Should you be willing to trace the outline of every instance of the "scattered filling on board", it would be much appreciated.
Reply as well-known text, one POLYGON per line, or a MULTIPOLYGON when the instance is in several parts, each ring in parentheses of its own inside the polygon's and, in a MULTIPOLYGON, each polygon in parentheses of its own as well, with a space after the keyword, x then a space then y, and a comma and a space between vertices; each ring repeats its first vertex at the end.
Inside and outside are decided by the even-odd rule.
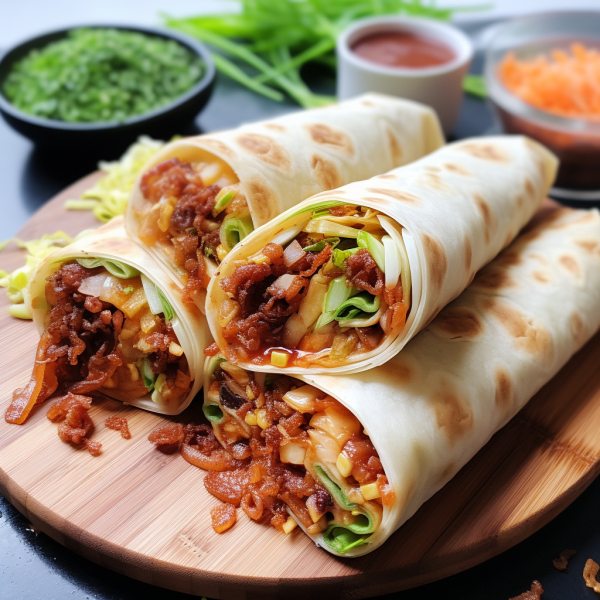
POLYGON ((67 393, 66 395, 58 399, 49 409, 47 413, 47 418, 54 423, 59 423, 58 428, 58 435, 61 441, 86 448, 92 456, 99 456, 101 452, 101 444, 90 440, 88 436, 92 433, 94 426, 93 422, 88 412, 91 407, 92 401, 90 397, 71 393, 67 393))
POLYGON ((22 111, 43 118, 69 122, 102 122, 121 121, 159 108, 172 102, 191 89, 203 76, 204 68, 202 60, 180 43, 155 36, 124 30, 96 28, 72 29, 65 38, 51 43, 41 49, 35 49, 13 65, 3 85, 3 92, 11 103, 22 111))
POLYGON ((600 583, 596 579, 598 571, 600 570, 600 566, 591 558, 586 561, 583 572, 583 576, 586 586, 594 590, 595 592, 600 593, 600 583))
POLYGON ((568 565, 568 561, 577 553, 574 549, 563 549, 559 554, 557 558, 553 559, 553 566, 557 569, 562 571, 566 570, 568 565))
POLYGON ((180 276, 187 282, 184 294, 184 299, 191 300, 195 294, 207 288, 211 274, 208 269, 217 266, 230 250, 253 230, 252 221, 244 192, 235 174, 225 163, 216 159, 210 162, 182 163, 177 157, 163 162, 144 174, 141 183, 141 191, 148 202, 143 212, 138 233, 142 242, 148 246, 153 246, 158 243, 165 249, 179 271, 180 276))
POLYGON ((575 43, 570 46, 570 51, 558 48, 551 52, 550 57, 542 55, 531 58, 517 58, 514 52, 508 52, 499 65, 499 77, 503 84, 514 94, 530 105, 541 110, 564 117, 600 120, 600 50, 593 48, 586 48, 582 43, 575 43))
POLYGON ((152 432, 149 439, 164 451, 179 450, 188 462, 209 471, 204 481, 207 490, 225 504, 212 512, 213 528, 220 533, 235 524, 235 508, 240 507, 252 520, 267 519, 279 531, 289 533, 299 523, 311 534, 323 533, 325 543, 342 554, 357 546, 365 544, 381 523, 384 506, 392 506, 396 496, 387 479, 377 452, 360 422, 336 400, 315 388, 290 377, 252 374, 218 356, 210 359, 209 373, 212 369, 203 411, 213 426, 168 424, 152 432))
POLYGON ((187 359, 172 328, 173 309, 160 290, 138 271, 120 262, 93 258, 63 263, 47 280, 44 296, 32 299, 34 308, 49 308, 48 323, 39 343, 31 379, 25 387, 16 391, 5 416, 6 422, 20 424, 24 422, 34 405, 42 402, 54 394, 70 393, 80 396, 96 390, 117 390, 121 399, 130 400, 152 394, 152 400, 160 405, 175 405, 188 394, 191 387, 190 372, 187 359))
POLYGON ((244 262, 240 261, 230 275, 221 279, 218 283, 228 297, 221 303, 218 322, 228 346, 224 351, 231 362, 251 361, 255 364, 271 364, 278 367, 338 366, 340 362, 378 347, 385 336, 398 334, 404 327, 410 307, 410 273, 407 255, 401 233, 391 219, 373 209, 331 201, 313 208, 305 220, 278 235, 275 240, 244 262))
POLYGON ((131 439, 131 435, 128 424, 127 419, 123 417, 111 416, 106 419, 104 423, 107 428, 120 432, 123 439, 131 439))
POLYGON ((531 585, 531 590, 524 592, 518 596, 514 597, 508 600, 539 600, 544 591, 539 581, 534 580, 531 585))

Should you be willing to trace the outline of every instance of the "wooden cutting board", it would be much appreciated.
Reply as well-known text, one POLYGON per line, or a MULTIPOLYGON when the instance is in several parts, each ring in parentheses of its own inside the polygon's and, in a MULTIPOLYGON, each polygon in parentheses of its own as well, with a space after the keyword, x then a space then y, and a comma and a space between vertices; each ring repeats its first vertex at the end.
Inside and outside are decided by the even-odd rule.
MULTIPOLYGON (((129 408, 109 399, 97 401, 90 413, 97 427, 91 438, 103 444, 103 453, 98 459, 59 441, 55 425, 46 420, 47 405, 41 405, 24 426, 9 425, 0 420, 0 492, 38 528, 65 546, 99 564, 139 580, 183 592, 225 599, 359 598, 397 591, 445 577, 477 564, 513 546, 543 526, 574 500, 595 479, 600 467, 600 389, 600 335, 596 336, 566 367, 436 495, 380 549, 360 559, 338 559, 317 548, 298 528, 287 537, 265 524, 252 522, 240 511, 238 523, 230 531, 218 536, 211 528, 209 510, 218 502, 203 489, 203 472, 176 455, 166 456, 153 449, 146 436, 165 418, 129 408), (105 418, 115 413, 128 418, 133 438, 127 441, 102 425, 105 418)), ((0 410, 3 415, 15 388, 23 386, 30 374, 38 337, 32 323, 13 319, 5 310, 9 302, 0 293, 0 410)), ((27 240, 61 228, 71 234, 98 224, 89 213, 64 212, 64 199, 76 197, 98 177, 97 173, 77 183, 42 208, 18 235, 27 240)), ((0 256, 0 268, 13 269, 24 262, 19 251, 7 249, 0 256)), ((193 406, 178 418, 184 423, 199 418, 199 408, 193 406)))

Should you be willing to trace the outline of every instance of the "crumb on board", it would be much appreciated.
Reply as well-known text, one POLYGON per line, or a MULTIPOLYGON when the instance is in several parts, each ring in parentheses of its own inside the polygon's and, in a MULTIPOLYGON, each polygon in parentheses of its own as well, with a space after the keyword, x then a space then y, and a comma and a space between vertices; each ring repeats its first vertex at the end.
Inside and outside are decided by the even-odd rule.
POLYGON ((577 552, 573 549, 566 548, 561 551, 557 557, 553 559, 553 566, 557 569, 563 571, 567 568, 568 562, 571 557, 577 552))
POLYGON ((600 568, 600 566, 591 558, 586 561, 583 571, 583 576, 586 586, 593 589, 595 592, 600 593, 600 582, 597 581, 596 576, 600 568))
POLYGON ((536 580, 534 580, 531 585, 530 590, 526 591, 519 595, 508 600, 539 600, 544 591, 540 582, 536 580))

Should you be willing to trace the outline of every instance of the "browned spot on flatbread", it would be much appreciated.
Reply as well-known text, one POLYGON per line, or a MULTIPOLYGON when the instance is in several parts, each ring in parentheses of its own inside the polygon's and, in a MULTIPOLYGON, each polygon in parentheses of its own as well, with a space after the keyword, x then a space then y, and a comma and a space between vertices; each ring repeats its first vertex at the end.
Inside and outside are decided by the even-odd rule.
POLYGON ((455 146, 455 149, 469 154, 479 159, 497 162, 510 162, 509 158, 501 149, 490 144, 475 142, 471 143, 466 143, 455 146))
POLYGON ((316 123, 307 126, 310 135, 315 143, 332 146, 342 149, 349 154, 354 154, 354 150, 352 142, 349 136, 342 131, 336 130, 327 125, 316 123))
POLYGON ((513 339, 514 345, 517 349, 537 357, 550 357, 554 349, 554 343, 551 334, 545 326, 520 310, 504 301, 487 298, 482 301, 484 309, 494 316, 513 339))
POLYGON ((414 204, 420 203, 420 199, 418 197, 411 194, 407 192, 401 192, 396 190, 392 190, 383 188, 366 188, 366 191, 383 195, 399 201, 414 204))
POLYGON ((463 403, 456 393, 446 390, 433 394, 430 401, 433 409, 438 427, 443 430, 451 445, 454 445, 458 440, 472 429, 473 425, 473 413, 471 407, 463 403))
POLYGON ((439 474, 438 477, 439 482, 441 483, 449 481, 455 473, 457 466, 453 463, 449 463, 446 467, 445 466, 439 474))
POLYGON ((503 265, 510 266, 516 266, 522 264, 522 259, 518 252, 514 250, 510 249, 501 253, 498 257, 495 262, 503 265))
POLYGON ((516 199, 516 204, 518 208, 522 208, 524 205, 525 201, 522 195, 518 195, 516 199))
POLYGON ((424 170, 434 173, 438 173, 442 170, 438 167, 434 166, 426 166, 425 165, 424 170))
POLYGON ((497 365, 495 369, 494 377, 495 381, 495 404, 502 414, 508 413, 512 405, 514 396, 514 387, 511 376, 505 367, 497 365))
POLYGON ((593 253, 598 244, 599 243, 593 240, 588 240, 578 239, 580 240, 575 240, 575 244, 577 245, 589 253, 593 253))
POLYGON ((424 186, 428 187, 433 189, 442 191, 446 189, 446 186, 442 179, 435 173, 430 172, 425 174, 421 177, 421 181, 424 186))
POLYGON ((465 169, 459 165, 452 163, 445 163, 443 166, 448 170, 455 173, 465 176, 471 176, 471 174, 465 169))
POLYGON ((291 158, 289 152, 284 147, 268 136, 251 133, 246 133, 236 137, 236 142, 243 148, 263 161, 284 171, 289 171, 291 166, 291 158))
POLYGON ((480 335, 483 331, 483 325, 475 312, 467 307, 454 307, 450 306, 442 310, 437 316, 432 325, 448 335, 451 339, 474 338, 480 335))
POLYGON ((532 274, 535 280, 541 283, 545 284, 551 282, 552 280, 551 276, 549 272, 544 270, 537 270, 539 271, 534 271, 532 274))
POLYGON ((374 106, 374 103, 366 100, 361 101, 361 104, 365 106, 370 107, 374 106))
POLYGON ((529 178, 525 178, 525 189, 530 198, 535 196, 535 189, 533 184, 529 178))
POLYGON ((577 311, 574 311, 569 318, 569 322, 572 336, 578 346, 582 346, 587 339, 588 335, 588 329, 581 316, 577 311))
POLYGON ((442 245, 428 234, 423 234, 423 242, 430 268, 431 280, 434 287, 433 293, 438 293, 441 289, 447 272, 448 264, 446 253, 442 245))
POLYGON ((214 152, 219 153, 229 158, 235 157, 236 153, 227 145, 221 141, 216 139, 210 138, 202 138, 201 142, 202 146, 208 148, 214 152))
POLYGON ((389 129, 387 130, 388 142, 389 146, 393 165, 396 167, 402 165, 403 152, 400 143, 398 139, 392 131, 389 129))
POLYGON ((317 182, 323 190, 331 190, 337 188, 343 184, 341 175, 338 170, 336 165, 331 161, 319 155, 313 155, 311 159, 311 168, 314 176, 317 182))
POLYGON ((393 174, 389 173, 391 174, 387 174, 381 175, 377 178, 379 179, 384 179, 393 180, 397 179, 397 176, 393 174))
POLYGON ((505 239, 502 247, 504 248, 510 245, 511 241, 512 242, 516 235, 517 234, 510 231, 509 231, 505 239))
POLYGON ((378 368, 382 373, 381 380, 389 381, 398 386, 405 386, 411 383, 411 382, 415 376, 415 374, 409 365, 397 359, 395 359, 385 363, 378 368))
POLYGON ((477 273, 474 279, 474 285, 478 287, 493 290, 505 289, 517 286, 506 271, 493 263, 477 273))
POLYGON ((483 220, 484 228, 483 227, 486 244, 490 242, 492 231, 495 221, 492 209, 485 199, 480 195, 476 193, 473 197, 479 211, 483 220))
POLYGON ((275 191, 264 182, 258 179, 245 181, 244 188, 247 195, 248 201, 252 209, 252 214, 255 228, 269 221, 279 214, 279 202, 275 191))
POLYGON ((576 277, 581 277, 581 271, 580 266, 575 258, 571 256, 567 255, 562 255, 559 259, 560 264, 569 272, 576 277))
POLYGON ((472 264, 472 246, 470 241, 466 235, 464 240, 465 260, 465 270, 470 272, 472 264))
POLYGON ((286 127, 280 124, 274 123, 268 123, 264 124, 264 127, 273 131, 281 132, 285 132, 287 131, 286 127))

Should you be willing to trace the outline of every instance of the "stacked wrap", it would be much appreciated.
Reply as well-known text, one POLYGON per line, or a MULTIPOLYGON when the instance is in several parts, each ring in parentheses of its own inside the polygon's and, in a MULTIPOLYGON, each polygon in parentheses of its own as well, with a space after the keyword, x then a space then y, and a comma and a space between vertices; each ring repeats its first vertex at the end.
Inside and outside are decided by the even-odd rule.
POLYGON ((412 284, 411 309, 405 326, 399 335, 389 335, 373 350, 339 362, 340 366, 327 369, 319 366, 282 368, 239 361, 240 367, 260 371, 279 371, 291 375, 323 372, 332 373, 347 373, 364 371, 383 364, 391 358, 446 305, 467 287, 478 270, 509 244, 537 210, 547 193, 556 174, 557 159, 542 146, 525 137, 503 136, 467 140, 448 145, 414 163, 368 180, 349 184, 336 190, 319 194, 284 213, 240 242, 221 264, 208 289, 206 308, 211 333, 226 356, 227 345, 218 322, 220 305, 228 297, 219 284, 222 279, 232 274, 238 261, 248 259, 281 233, 308 220, 311 207, 318 207, 330 201, 340 201, 378 209, 403 228, 401 232, 408 255, 412 284))
MULTIPOLYGON (((446 308, 396 357, 376 369, 350 376, 302 376, 303 380, 328 393, 352 411, 368 431, 397 497, 393 507, 384 509, 383 523, 367 544, 354 549, 344 556, 358 556, 371 551, 382 544, 428 499, 446 484, 486 443, 496 431, 505 425, 544 384, 548 382, 600 327, 600 213, 563 209, 554 213, 538 227, 521 237, 478 275, 466 291, 446 308)), ((319 535, 312 536, 316 543, 330 550, 319 535)))
MULTIPOLYGON (((204 362, 204 350, 211 342, 206 320, 195 305, 186 304, 181 301, 179 289, 170 276, 151 256, 128 238, 123 227, 123 219, 119 217, 70 245, 50 255, 38 265, 25 292, 25 300, 40 335, 45 329, 49 307, 38 299, 45 298, 46 280, 62 262, 79 258, 102 258, 113 259, 133 267, 149 278, 151 282, 158 286, 167 298, 174 310, 176 316, 170 321, 187 358, 193 385, 184 402, 173 408, 156 405, 150 398, 150 394, 134 400, 127 400, 127 403, 149 411, 164 414, 179 414, 188 406, 201 387, 204 362)), ((118 389, 110 389, 102 387, 101 393, 122 401, 118 389)))
MULTIPOLYGON (((187 138, 168 145, 144 167, 145 172, 162 162, 175 157, 184 162, 220 160, 237 175, 245 193, 254 227, 259 227, 312 195, 385 172, 418 159, 443 145, 444 139, 436 114, 432 109, 414 102, 377 94, 368 94, 358 98, 325 108, 296 112, 276 119, 244 125, 233 130, 187 138)), ((130 198, 126 218, 127 233, 139 243, 138 231, 145 202, 138 180, 130 198)), ((178 271, 159 243, 147 249, 179 279, 178 271)))

